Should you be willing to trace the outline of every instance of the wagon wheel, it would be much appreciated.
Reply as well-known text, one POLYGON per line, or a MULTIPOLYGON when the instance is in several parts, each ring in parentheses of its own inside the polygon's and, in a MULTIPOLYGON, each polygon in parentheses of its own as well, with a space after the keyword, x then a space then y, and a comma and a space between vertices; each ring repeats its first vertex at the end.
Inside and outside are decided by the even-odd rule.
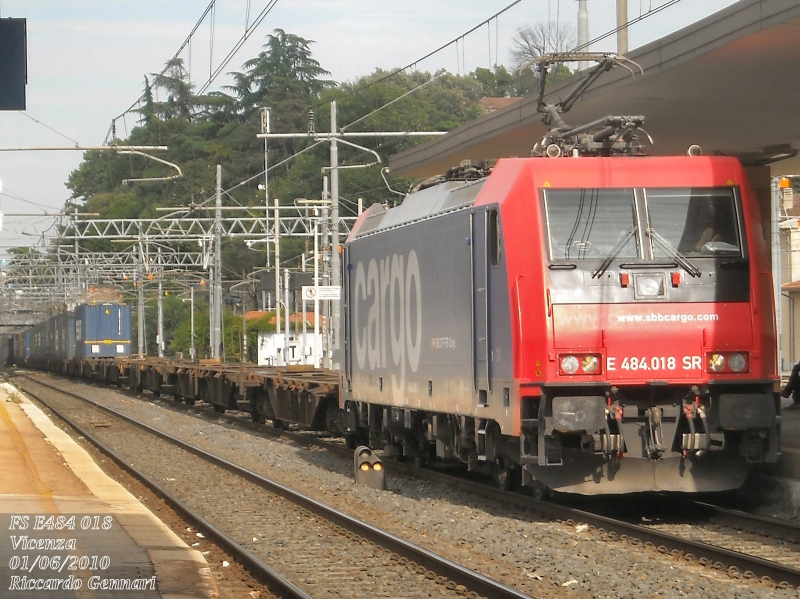
POLYGON ((430 443, 423 437, 421 436, 415 438, 416 444, 416 450, 412 459, 413 466, 416 468, 423 468, 428 466, 433 458, 435 458, 435 453, 430 443))
POLYGON ((521 481, 521 473, 518 465, 508 458, 498 457, 495 461, 493 471, 494 478, 499 488, 504 491, 513 491, 517 489, 521 481))
POLYGON ((534 498, 540 501, 549 501, 552 497, 552 490, 539 481, 535 479, 532 484, 531 489, 534 498))
POLYGON ((258 424, 265 424, 265 416, 258 412, 257 406, 253 405, 251 408, 250 413, 251 421, 258 424))

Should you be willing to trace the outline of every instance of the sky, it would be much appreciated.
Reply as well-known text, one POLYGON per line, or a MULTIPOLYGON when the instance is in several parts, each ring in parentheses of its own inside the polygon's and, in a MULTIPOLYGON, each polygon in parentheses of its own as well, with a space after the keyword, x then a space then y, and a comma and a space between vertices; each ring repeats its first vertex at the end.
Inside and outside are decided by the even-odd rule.
MULTIPOLYGON (((0 148, 44 146, 102 145, 112 121, 134 103, 143 91, 144 76, 159 71, 187 38, 210 2, 205 0, 0 0, 0 18, 27 18, 27 111, 0 111, 0 148)), ((276 28, 313 40, 312 53, 335 81, 351 81, 378 68, 389 69, 410 64, 476 26, 510 4, 512 0, 406 0, 402 2, 343 0, 217 0, 213 20, 207 15, 180 56, 190 65, 193 84, 200 88, 264 8, 272 3, 273 7, 209 89, 214 90, 230 82, 224 73, 241 70, 242 63, 258 53, 266 35, 276 28)), ((72 195, 65 185, 70 172, 80 164, 81 151, 4 151, 0 153, 0 212, 4 213, 0 235, 0 256, 9 247, 34 244, 54 223, 53 216, 27 216, 57 213, 72 195)), ((441 68, 460 74, 497 63, 511 66, 510 51, 515 33, 528 24, 551 21, 577 29, 578 0, 522 0, 504 14, 452 46, 419 64, 421 70, 435 71, 441 68)), ((669 34, 730 5, 735 0, 682 0, 630 28, 630 50, 669 34)), ((588 0, 590 40, 615 28, 616 0, 588 0)), ((665 4, 669 0, 627 0, 630 19, 665 4)), ((123 136, 136 124, 136 115, 129 113, 117 121, 118 135, 123 136)), ((592 46, 596 51, 615 51, 614 35, 592 46)))

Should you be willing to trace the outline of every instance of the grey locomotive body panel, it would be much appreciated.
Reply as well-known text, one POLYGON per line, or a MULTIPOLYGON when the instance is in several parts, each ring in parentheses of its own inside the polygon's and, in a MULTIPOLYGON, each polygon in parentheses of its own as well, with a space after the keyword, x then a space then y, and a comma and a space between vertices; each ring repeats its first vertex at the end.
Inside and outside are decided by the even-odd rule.
POLYGON ((468 249, 469 216, 467 209, 456 213, 359 239, 348 247, 349 349, 351 363, 353 399, 432 410, 436 408, 435 398, 446 398, 464 410, 472 400, 470 277, 469 252, 464 250, 456 251, 456 244, 468 249), (452 251, 442 251, 442 246, 450 247, 452 251))
POLYGON ((427 206, 409 196, 401 207, 385 212, 377 208, 347 246, 345 256, 344 323, 347 338, 344 399, 412 409, 495 418, 506 426, 512 423, 509 395, 513 375, 508 284, 504 263, 486 268, 483 224, 477 226, 486 209, 471 207, 482 185, 460 185, 453 193, 435 196, 427 206), (487 351, 483 296, 475 290, 476 281, 481 283, 489 272, 488 296, 491 308, 488 326, 491 347, 487 351), (486 379, 486 355, 489 359, 490 381, 486 379))

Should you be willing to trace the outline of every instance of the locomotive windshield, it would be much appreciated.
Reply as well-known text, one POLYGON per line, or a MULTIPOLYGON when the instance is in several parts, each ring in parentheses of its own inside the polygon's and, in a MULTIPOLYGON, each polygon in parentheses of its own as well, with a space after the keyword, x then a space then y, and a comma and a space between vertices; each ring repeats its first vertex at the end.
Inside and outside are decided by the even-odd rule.
MULTIPOLYGON (((742 247, 736 199, 732 188, 694 188, 596 189, 544 189, 544 205, 546 213, 551 260, 581 260, 627 258, 661 259, 668 258, 681 261, 687 258, 742 257, 742 247), (637 217, 637 207, 642 216, 640 222, 637 217), (642 239, 647 244, 641 249, 642 239)), ((686 267, 692 272, 697 269, 689 262, 686 267)), ((605 262, 602 271, 609 266, 605 262)))
MULTIPOLYGON (((736 207, 732 188, 680 188, 678 189, 646 189, 645 193, 649 226, 683 256, 707 257, 715 255, 734 256, 742 255, 736 207)), ((653 255, 657 258, 669 256, 666 250, 657 244, 653 244, 653 255)))
POLYGON ((638 242, 640 236, 629 234, 636 224, 636 203, 633 189, 565 189, 561 190, 546 190, 544 194, 549 236, 550 255, 553 260, 570 260, 606 257, 627 236, 616 256, 633 259, 639 255, 638 242))

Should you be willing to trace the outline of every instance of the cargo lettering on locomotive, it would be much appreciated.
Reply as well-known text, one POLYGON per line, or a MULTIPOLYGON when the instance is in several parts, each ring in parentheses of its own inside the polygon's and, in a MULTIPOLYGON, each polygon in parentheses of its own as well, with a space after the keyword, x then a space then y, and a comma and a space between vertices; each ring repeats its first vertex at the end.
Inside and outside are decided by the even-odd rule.
POLYGON ((405 388, 406 365, 415 373, 419 367, 422 341, 422 293, 418 258, 415 251, 411 250, 406 257, 395 253, 380 260, 370 259, 366 268, 363 261, 358 262, 355 269, 353 309, 355 327, 353 340, 358 367, 363 370, 367 365, 371 371, 387 368, 387 337, 393 365, 399 367, 399 375, 392 373, 392 390, 394 395, 401 397, 405 388), (365 325, 360 326, 362 311, 369 306, 365 325))

